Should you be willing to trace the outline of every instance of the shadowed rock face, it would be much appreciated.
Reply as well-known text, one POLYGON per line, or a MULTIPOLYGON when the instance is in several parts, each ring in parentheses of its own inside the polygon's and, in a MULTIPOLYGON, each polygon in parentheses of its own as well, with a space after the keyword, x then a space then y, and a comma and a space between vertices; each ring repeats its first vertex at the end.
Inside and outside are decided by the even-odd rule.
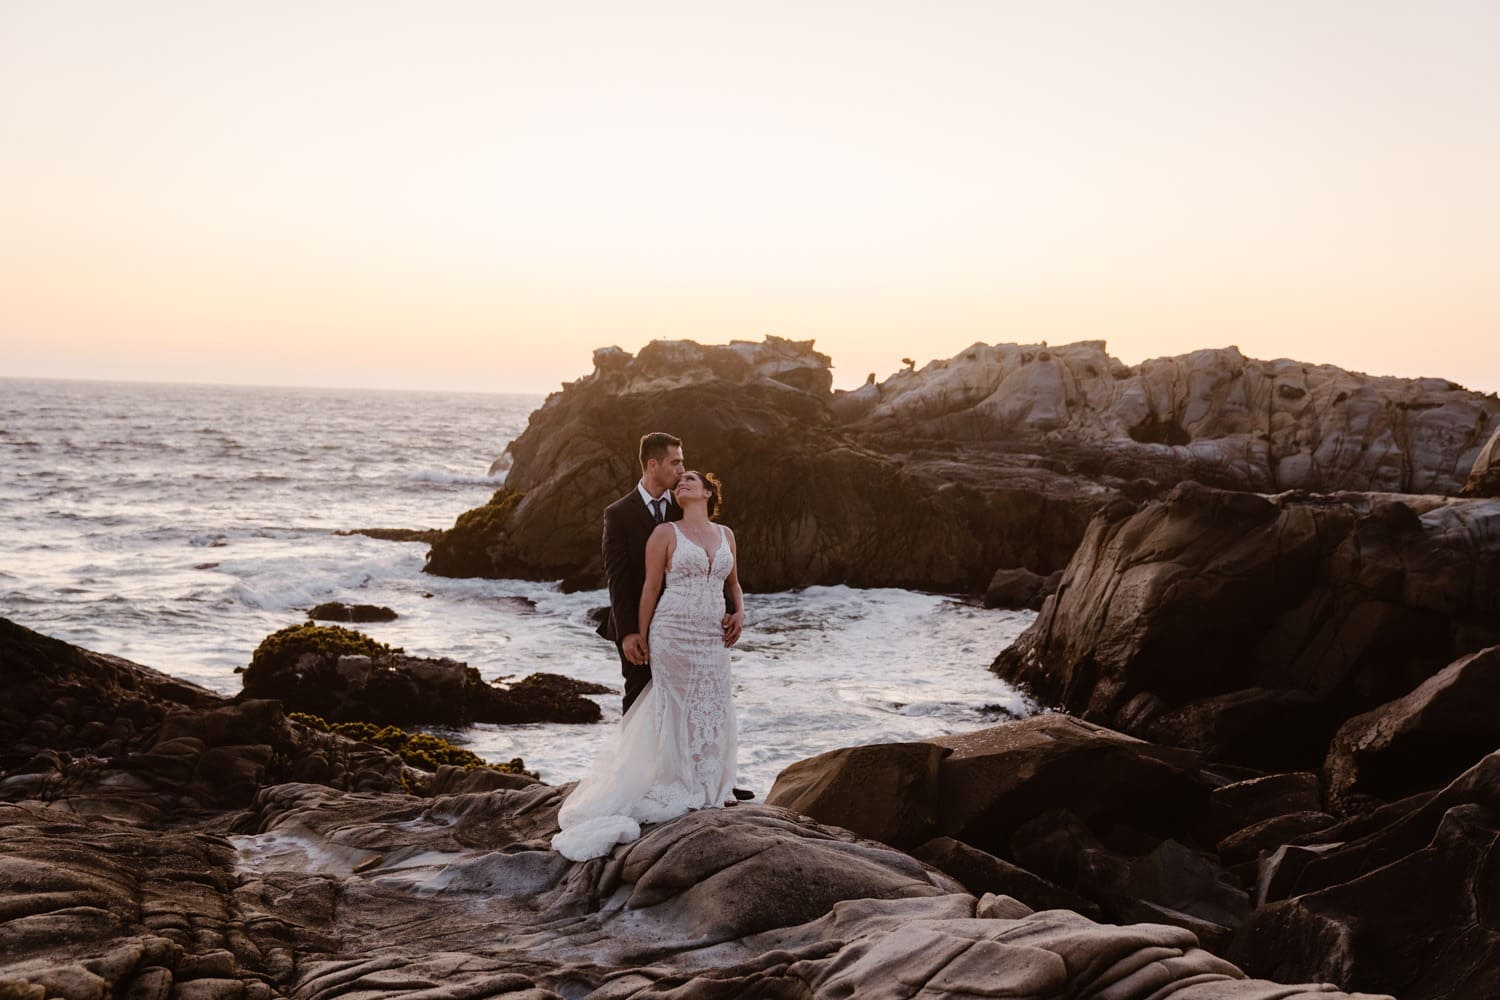
POLYGON ((769 805, 700 811, 654 827, 607 857, 576 865, 547 849, 564 791, 511 775, 418 775, 387 753, 291 724, 270 701, 236 705, 133 664, 87 653, 0 620, 0 684, 27 713, 0 714, 0 994, 7 996, 366 997, 604 997, 1098 995, 1141 1000, 1170 991, 1178 998, 1345 997, 1321 987, 1285 987, 1249 979, 1182 928, 1149 923, 1114 928, 1062 910, 1036 912, 1009 897, 973 897, 951 878, 894 849, 769 805))
POLYGON ((1500 501, 1359 494, 1263 497, 1183 484, 1160 502, 1112 505, 1095 519, 1059 587, 1031 628, 995 661, 998 673, 1029 688, 1040 700, 1149 738, 1196 747, 1220 759, 1276 769, 1316 769, 1339 722, 1407 692, 1459 656, 1500 641, 1500 501))
POLYGON ((640 476, 634 453, 641 434, 663 429, 683 437, 687 464, 720 474, 728 492, 724 518, 740 537, 746 586, 759 591, 837 583, 982 593, 997 569, 1024 568, 1043 575, 1063 568, 1094 513, 1116 496, 1148 497, 1187 478, 1236 490, 1345 489, 1451 494, 1465 483, 1487 437, 1500 426, 1500 402, 1439 380, 1375 379, 1330 367, 1246 360, 1233 348, 1123 366, 1094 341, 1050 349, 1042 345, 977 345, 956 357, 849 392, 831 392, 830 359, 807 344, 773 338, 711 347, 684 341, 655 341, 635 356, 615 348, 597 351, 594 372, 551 395, 505 454, 512 462, 506 486, 489 505, 464 514, 432 546, 426 570, 440 575, 559 579, 572 586, 596 586, 602 581, 601 512, 640 476))

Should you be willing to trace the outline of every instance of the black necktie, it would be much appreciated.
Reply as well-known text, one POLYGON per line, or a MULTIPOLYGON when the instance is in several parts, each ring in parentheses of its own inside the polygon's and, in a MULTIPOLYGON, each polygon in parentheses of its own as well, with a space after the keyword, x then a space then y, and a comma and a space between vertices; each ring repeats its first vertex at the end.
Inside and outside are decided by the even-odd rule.
POLYGON ((660 498, 651 502, 652 511, 654 520, 657 524, 663 523, 665 511, 665 498, 660 498))

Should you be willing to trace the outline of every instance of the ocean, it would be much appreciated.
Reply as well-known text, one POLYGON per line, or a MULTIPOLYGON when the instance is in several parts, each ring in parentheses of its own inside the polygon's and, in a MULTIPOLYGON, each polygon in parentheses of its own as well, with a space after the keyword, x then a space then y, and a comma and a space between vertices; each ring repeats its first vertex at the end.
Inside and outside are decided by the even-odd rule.
MULTIPOLYGON (((464 659, 485 678, 548 671, 617 686, 621 683, 613 647, 593 634, 588 612, 607 603, 605 591, 563 594, 555 583, 509 580, 454 580, 421 573, 427 546, 337 533, 359 528, 448 528, 458 514, 485 501, 504 479, 486 472, 543 397, 468 393, 0 379, 0 615, 71 643, 134 660, 230 696, 241 688, 237 673, 265 634, 306 619, 306 609, 329 599, 391 606, 398 620, 356 627, 409 653, 464 659)), ((970 600, 910 591, 836 586, 747 596, 747 627, 732 659, 740 734, 740 784, 764 796, 782 767, 829 749, 863 743, 921 739, 981 727, 1036 709, 986 667, 1032 621, 1032 613, 984 609, 970 600)), ((603 695, 603 724, 491 726, 432 730, 494 761, 520 756, 549 783, 580 777, 619 711, 619 695, 603 695)))

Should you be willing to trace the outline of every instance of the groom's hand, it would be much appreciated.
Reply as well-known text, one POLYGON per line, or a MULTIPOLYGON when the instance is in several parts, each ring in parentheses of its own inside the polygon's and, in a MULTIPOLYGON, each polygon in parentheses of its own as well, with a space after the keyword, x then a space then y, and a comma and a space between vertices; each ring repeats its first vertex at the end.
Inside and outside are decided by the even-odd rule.
POLYGON ((632 663, 639 666, 645 664, 648 660, 647 645, 640 633, 631 633, 622 640, 622 647, 626 656, 632 663))
POLYGON ((724 637, 724 646, 731 647, 739 640, 743 627, 743 613, 725 614, 721 620, 724 637))

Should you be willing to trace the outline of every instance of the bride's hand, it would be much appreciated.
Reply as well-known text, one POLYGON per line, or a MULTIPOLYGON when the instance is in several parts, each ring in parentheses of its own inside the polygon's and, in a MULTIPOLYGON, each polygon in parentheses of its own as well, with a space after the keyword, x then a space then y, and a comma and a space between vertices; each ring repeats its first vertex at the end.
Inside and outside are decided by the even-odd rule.
POLYGON ((733 647, 740 637, 743 627, 743 611, 730 614, 725 614, 721 621, 724 637, 724 646, 733 647))

